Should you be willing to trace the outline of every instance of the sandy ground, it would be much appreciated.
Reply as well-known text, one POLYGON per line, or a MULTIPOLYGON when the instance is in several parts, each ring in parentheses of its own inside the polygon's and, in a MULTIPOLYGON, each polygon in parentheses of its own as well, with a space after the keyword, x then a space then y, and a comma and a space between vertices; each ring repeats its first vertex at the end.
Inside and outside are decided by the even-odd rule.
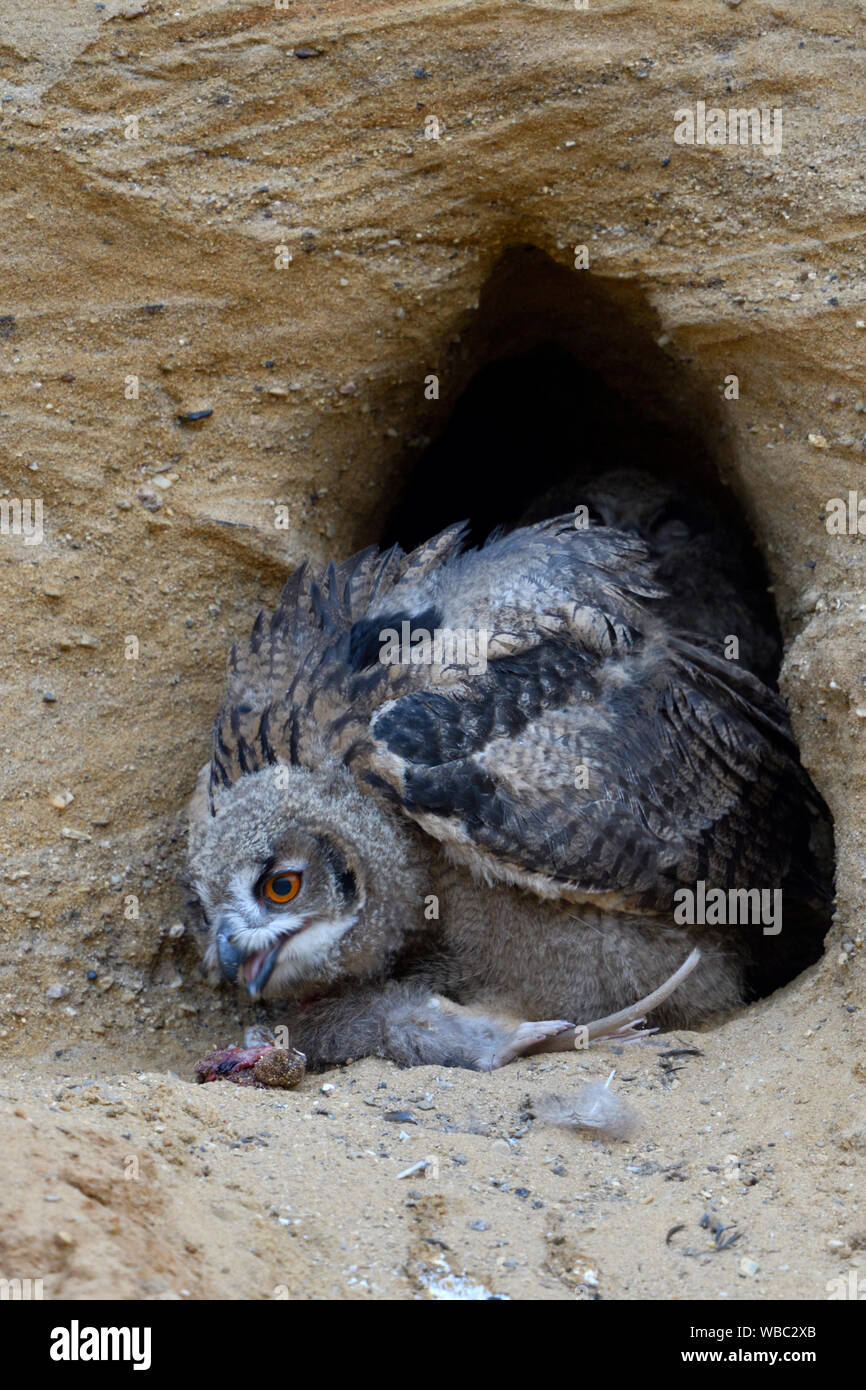
POLYGON ((106 1048, 75 1047, 41 1064, 8 1068, 3 1084, 0 1204, 4 1268, 43 1278, 46 1296, 58 1298, 425 1298, 824 1299, 866 1252, 862 1178, 866 1139, 862 1105, 863 1066, 853 1072, 845 1051, 851 1029, 844 1005, 809 984, 798 991, 796 1024, 784 1022, 791 1008, 761 1006, 719 1031, 661 1036, 643 1044, 599 1047, 587 1057, 526 1060, 495 1074, 399 1068, 370 1059, 305 1080, 294 1093, 251 1090, 222 1082, 197 1087, 182 1069, 121 1070, 106 1048), (613 1089, 637 1110, 642 1126, 630 1141, 606 1141, 532 1119, 532 1100, 544 1094, 571 1093, 615 1069, 613 1089))
POLYGON ((43 542, 0 534, 4 731, 0 769, 0 1278, 43 1278, 47 1298, 428 1298, 433 1297, 822 1299, 866 1259, 864 1010, 863 569, 861 538, 827 534, 825 504, 863 485, 865 337, 862 6, 761 0, 600 3, 580 15, 563 5, 342 0, 280 12, 265 3, 4 0, 0 28, 0 494, 44 501, 43 542), (200 983, 183 874, 183 806, 206 755, 228 647, 305 554, 320 562, 375 540, 426 439, 437 436, 473 370, 505 349, 555 336, 655 419, 689 425, 741 500, 766 555, 788 646, 783 681, 805 762, 835 815, 839 906, 823 963, 776 997, 709 1031, 513 1066, 491 1077, 362 1061, 282 1094, 192 1084, 192 1064, 211 1045, 239 1041, 250 1016, 200 983), (783 153, 674 146, 673 110, 701 99, 783 105, 783 153), (527 1098, 608 1077, 641 1114, 644 1127, 631 1142, 600 1142, 530 1120, 527 1098), (531 242, 555 269, 495 278, 504 251, 531 242), (590 247, 590 276, 571 273, 574 245, 590 247), (440 374, 440 401, 423 397, 428 372, 440 374), (742 396, 725 402, 722 382, 733 371, 742 396), (441 122, 439 141, 424 138, 429 115, 441 122))

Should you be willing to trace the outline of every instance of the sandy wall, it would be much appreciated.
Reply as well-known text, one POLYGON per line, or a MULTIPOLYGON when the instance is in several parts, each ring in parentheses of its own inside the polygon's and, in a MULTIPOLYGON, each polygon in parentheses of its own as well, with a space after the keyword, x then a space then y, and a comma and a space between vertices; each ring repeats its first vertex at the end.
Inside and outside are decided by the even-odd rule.
POLYGON ((18 1235, 0 1234, 3 1259, 45 1269, 53 1292, 259 1296, 359 1292, 336 1231, 354 1216, 380 1268, 375 1294, 425 1296, 416 1221, 392 1165, 438 1144, 449 1175, 421 1195, 426 1230, 448 1230, 451 1268, 511 1296, 825 1296, 824 1284, 861 1261, 866 1220, 859 1206, 864 1154, 863 743, 866 732, 862 541, 826 530, 826 502, 863 486, 866 435, 862 3, 669 3, 418 3, 141 3, 5 0, 0 28, 0 501, 42 501, 43 539, 0 534, 3 709, 0 1030, 8 1071, 0 1105, 33 1174, 54 1182, 59 1103, 71 1146, 102 1174, 102 1197, 67 1182, 63 1222, 36 1196, 18 1235), (654 415, 692 424, 749 517, 769 565, 788 648, 782 680, 806 764, 836 818, 839 908, 824 962, 779 995, 698 1040, 703 1056, 667 1081, 659 1049, 626 1057, 634 1100, 652 1116, 642 1145, 595 1148, 581 1139, 514 1138, 527 1088, 545 1067, 604 1074, 615 1061, 525 1063, 498 1078, 445 1077, 453 1110, 486 1116, 460 1142, 467 1164, 451 1163, 449 1107, 434 1108, 388 1160, 364 1158, 343 1171, 343 1148, 374 1153, 396 1126, 372 1119, 364 1094, 438 1094, 438 1082, 367 1061, 341 1086, 340 1143, 298 1141, 319 1083, 270 1123, 274 1175, 314 1211, 324 1171, 347 1178, 316 1230, 312 1264, 268 1210, 266 1176, 254 1170, 242 1185, 268 1235, 246 1278, 248 1220, 230 1199, 237 1149, 211 1170, 221 1195, 204 1198, 195 1138, 240 1132, 275 1102, 246 1092, 204 1100, 183 1081, 202 1045, 239 1031, 235 1000, 215 1000, 199 983, 184 888, 182 806, 207 751, 228 647, 304 555, 320 562, 375 539, 425 440, 436 436, 474 368, 527 334, 556 335, 654 415), (674 112, 696 104, 781 110, 782 147, 676 144, 674 112), (93 1234, 131 1194, 117 1175, 131 1135, 149 1165, 137 1222, 170 1231, 170 1269, 148 1236, 93 1234), (723 1252, 664 1245, 667 1224, 734 1200, 752 1235, 723 1252), (515 1269, 468 1224, 494 1200, 497 1163, 543 1197, 499 1203, 495 1219, 523 1252, 515 1269), (502 256, 520 245, 538 248, 533 273, 503 281, 502 256), (126 1110, 85 1085, 124 1076, 126 1110), (566 1231, 567 1258, 547 1239, 552 1222, 566 1231), (182 1234, 194 1201, 204 1239, 182 1234), (440 400, 423 395, 429 373, 440 377, 440 400), (583 1259, 601 1282, 573 1275, 583 1259))

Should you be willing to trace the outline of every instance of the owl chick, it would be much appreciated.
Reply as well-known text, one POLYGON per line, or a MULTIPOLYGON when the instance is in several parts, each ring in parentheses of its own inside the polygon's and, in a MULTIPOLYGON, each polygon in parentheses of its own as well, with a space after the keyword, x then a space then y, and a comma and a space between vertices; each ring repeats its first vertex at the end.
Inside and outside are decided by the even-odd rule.
POLYGON ((304 566, 287 582, 273 616, 258 615, 248 642, 230 653, 227 695, 190 819, 191 876, 203 911, 206 971, 237 984, 254 1000, 278 1001, 279 1021, 314 1068, 369 1054, 413 1064, 493 1068, 525 1053, 574 1045, 576 1025, 629 1023, 636 999, 656 1006, 652 1021, 663 1026, 693 1025, 791 976, 817 955, 827 921, 826 810, 802 769, 779 696, 756 674, 772 641, 737 590, 728 543, 683 512, 661 524, 656 481, 613 473, 596 497, 626 499, 591 511, 590 525, 575 525, 575 514, 543 519, 467 550, 464 527, 455 525, 409 554, 370 548, 314 579, 304 566), (699 894, 709 889, 781 891, 782 930, 751 921, 683 920, 681 890, 699 894), (740 619, 757 658, 749 664, 725 658, 724 644, 740 619))

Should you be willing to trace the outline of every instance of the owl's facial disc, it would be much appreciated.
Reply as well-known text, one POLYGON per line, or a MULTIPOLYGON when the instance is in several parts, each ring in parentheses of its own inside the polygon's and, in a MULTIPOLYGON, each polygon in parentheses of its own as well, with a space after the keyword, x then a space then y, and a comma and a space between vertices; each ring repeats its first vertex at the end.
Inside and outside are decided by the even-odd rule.
MULTIPOLYGON (((304 930, 308 923, 293 924, 281 930, 276 942, 260 950, 254 950, 242 960, 238 970, 237 951, 232 941, 231 922, 227 933, 222 923, 218 935, 218 949, 225 974, 227 966, 232 979, 238 975, 251 997, 255 999, 259 997, 270 979, 284 943, 304 930)), ((255 897, 266 911, 285 906, 296 898, 302 889, 303 871, 290 868, 282 868, 264 875, 254 890, 255 897)), ((276 914, 278 928, 280 914, 276 914)))
POLYGON ((319 979, 343 937, 356 922, 360 903, 357 880, 341 848, 328 836, 306 833, 304 837, 304 853, 289 860, 278 854, 267 859, 259 872, 251 870, 234 873, 215 916, 214 939, 215 953, 224 978, 243 987, 252 999, 259 999, 270 984, 269 995, 276 996, 319 979))

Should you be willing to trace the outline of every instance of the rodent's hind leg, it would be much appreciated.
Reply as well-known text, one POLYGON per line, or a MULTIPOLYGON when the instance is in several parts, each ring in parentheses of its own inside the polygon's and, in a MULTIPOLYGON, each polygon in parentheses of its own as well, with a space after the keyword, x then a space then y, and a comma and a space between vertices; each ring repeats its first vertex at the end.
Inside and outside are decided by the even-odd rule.
POLYGON ((552 1034, 524 1051, 537 1053, 569 1050, 601 1041, 631 1042, 644 1040, 658 1030, 654 1027, 644 1028, 645 1015, 665 1001, 696 967, 701 958, 701 951, 696 947, 679 968, 653 992, 624 1009, 600 1019, 552 1034))

